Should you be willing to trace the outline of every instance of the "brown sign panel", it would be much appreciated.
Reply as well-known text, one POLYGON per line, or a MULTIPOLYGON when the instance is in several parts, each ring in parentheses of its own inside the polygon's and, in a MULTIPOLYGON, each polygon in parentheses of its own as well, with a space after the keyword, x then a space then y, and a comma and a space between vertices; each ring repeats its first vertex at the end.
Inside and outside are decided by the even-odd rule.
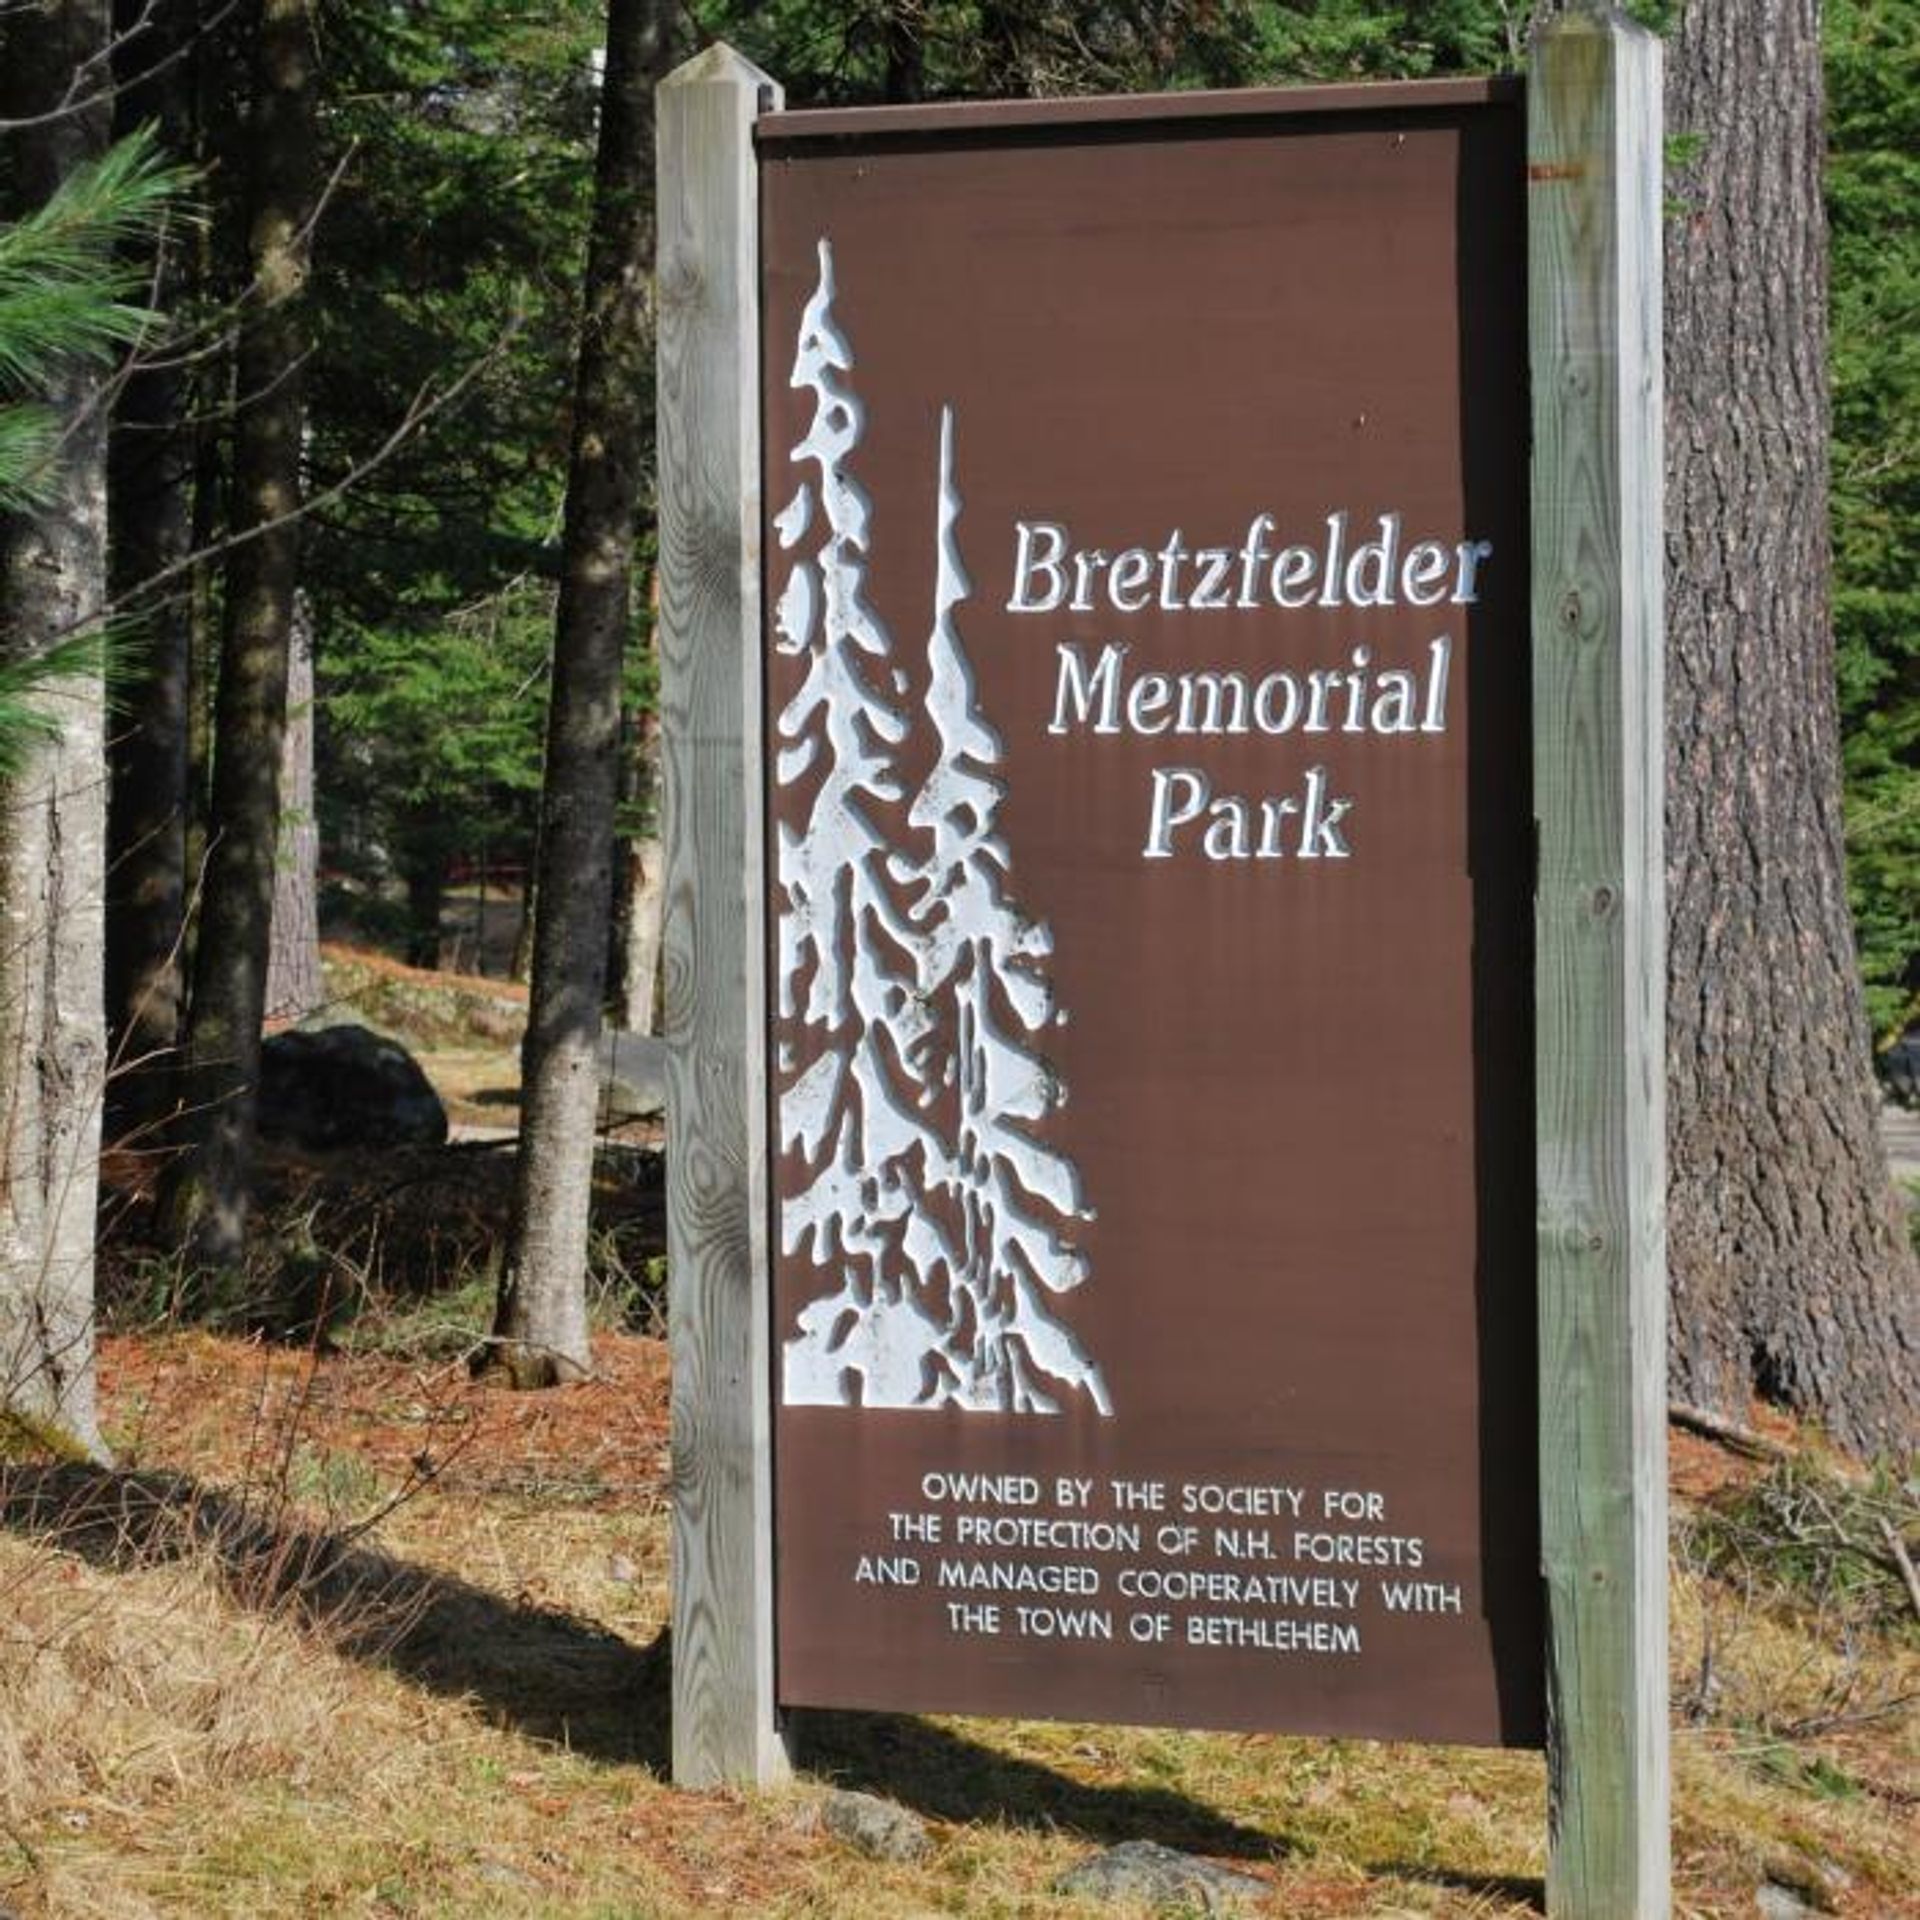
POLYGON ((784 1702, 1534 1744, 1542 1738, 1534 1352, 1523 143, 1513 94, 1459 86, 1176 103, 770 118, 762 123, 767 760, 777 1695, 784 1702))

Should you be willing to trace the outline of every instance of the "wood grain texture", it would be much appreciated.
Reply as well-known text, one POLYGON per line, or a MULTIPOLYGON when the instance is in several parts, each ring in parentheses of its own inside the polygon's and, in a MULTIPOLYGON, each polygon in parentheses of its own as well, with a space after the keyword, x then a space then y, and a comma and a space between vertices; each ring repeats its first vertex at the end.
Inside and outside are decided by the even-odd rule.
POLYGON ((773 1699, 771 1490, 760 685, 761 606, 757 188, 751 131, 757 114, 780 104, 777 87, 729 48, 716 45, 675 71, 657 92, 659 522, 666 860, 665 1007, 668 1053, 670 1331, 673 1367, 673 1775, 681 1785, 772 1781, 788 1767, 773 1699))
POLYGON ((1535 40, 1529 83, 1530 334, 1533 393, 1533 635, 1535 795, 1540 855, 1536 905, 1538 1251, 1543 1559, 1549 1606, 1550 1913, 1558 1920, 1655 1920, 1670 1908, 1666 1634, 1663 725, 1661 279, 1661 50, 1658 40, 1616 14, 1582 10, 1554 20, 1535 40))

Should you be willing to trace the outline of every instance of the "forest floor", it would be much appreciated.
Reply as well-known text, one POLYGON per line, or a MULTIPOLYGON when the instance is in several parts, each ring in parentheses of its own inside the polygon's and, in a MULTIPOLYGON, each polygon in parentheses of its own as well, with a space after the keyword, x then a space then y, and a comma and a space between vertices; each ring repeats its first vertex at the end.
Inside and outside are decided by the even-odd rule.
MULTIPOLYGON (((606 1155, 598 1196, 595 1376, 582 1386, 531 1396, 471 1382, 464 1359, 486 1328, 511 1155, 487 1145, 270 1165, 262 1269, 208 1328, 173 1325, 166 1269, 115 1237, 106 1264, 117 1327, 102 1344, 101 1387, 111 1472, 1 1447, 0 1625, 0 1913, 15 1916, 507 1915, 1126 1916, 1054 1890, 1062 1871, 1121 1839, 1151 1839, 1249 1874, 1268 1889, 1250 1910, 1284 1916, 1525 1916, 1543 1905, 1545 1771, 1538 1756, 1342 1741, 896 1716, 812 1716, 796 1781, 776 1791, 679 1792, 668 1783, 668 1364, 659 1328, 661 1197, 658 1154, 631 1140, 606 1155), (926 1819, 933 1845, 916 1863, 883 1863, 853 1854, 821 1818, 838 1787, 882 1793, 926 1819)), ((1672 1614, 1677 1911, 1696 1917, 1828 1912, 1870 1920, 1920 1919, 1920 1622, 1880 1525, 1920 1538, 1920 1488, 1839 1460, 1784 1423, 1758 1414, 1759 1457, 1675 1432, 1672 1614)), ((425 1012, 395 1018, 437 1080, 443 1056, 512 1056, 511 1022, 492 1034, 415 976, 425 1012)))

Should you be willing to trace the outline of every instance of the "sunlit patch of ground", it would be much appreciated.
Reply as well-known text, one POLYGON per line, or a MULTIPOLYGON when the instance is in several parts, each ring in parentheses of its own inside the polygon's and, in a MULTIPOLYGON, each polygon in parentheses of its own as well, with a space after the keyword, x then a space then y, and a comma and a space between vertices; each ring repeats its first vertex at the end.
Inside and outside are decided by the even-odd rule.
MULTIPOLYGON (((602 1156, 596 1199, 596 1377, 535 1396, 473 1382, 466 1361, 486 1337, 511 1183, 511 1145, 266 1161, 258 1270, 221 1310, 229 1334, 169 1329, 170 1268, 136 1239, 146 1162, 127 1149, 108 1168, 128 1229, 110 1238, 102 1273, 120 1327, 101 1347, 102 1414, 119 1459, 113 1472, 17 1457, 0 1466, 0 1910, 39 1916, 813 1916, 826 1920, 1117 1914, 1052 1892, 1057 1876, 1098 1847, 1140 1837, 1205 1856, 1266 1883, 1257 1911, 1284 1916, 1517 1916, 1538 1911, 1545 1858, 1545 1773, 1539 1757, 1321 1740, 1047 1724, 819 1714, 802 1723, 800 1777, 781 1791, 680 1793, 668 1785, 668 1366, 657 1332, 664 1226, 659 1162, 642 1140, 602 1156), (892 1796, 928 1819, 935 1845, 923 1863, 884 1866, 853 1855, 821 1827, 820 1807, 835 1783, 892 1796)), ((1690 1433, 1673 1435, 1676 1912, 1709 1920, 1753 1915, 1763 1881, 1852 1920, 1920 1920, 1920 1631, 1878 1529, 1885 1519, 1920 1547, 1912 1490, 1820 1457, 1791 1425, 1755 1410, 1758 1458, 1690 1433)), ((520 1006, 509 989, 330 954, 339 1012, 399 1033, 453 1103, 509 1124, 520 1006)))
MULTIPOLYGON (((667 1784, 667 1364, 657 1341, 603 1334, 592 1383, 532 1397, 472 1384, 463 1365, 391 1352, 328 1354, 190 1332, 109 1339, 102 1355, 103 1400, 122 1471, 17 1465, 7 1471, 0 1583, 0 1902, 20 1915, 494 1914, 1057 1915, 1094 1912, 1049 1890, 1060 1872, 1100 1845, 1140 1836, 1205 1855, 1266 1881, 1273 1915, 1494 1915, 1535 1912, 1544 1860, 1544 1783, 1538 1758, 1399 1746, 1044 1724, 818 1715, 805 1731, 802 1778, 779 1793, 678 1793, 667 1784), (937 1845, 923 1864, 885 1867, 853 1856, 818 1826, 819 1801, 834 1780, 894 1796, 930 1819, 937 1845)), ((1745 1916, 1768 1877, 1862 1919, 1920 1914, 1920 1755, 1911 1708, 1874 1709, 1920 1687, 1920 1640, 1897 1625, 1854 1644, 1824 1632, 1818 1608, 1683 1568, 1675 1583, 1675 1695, 1697 1718, 1677 1731, 1677 1880, 1682 1913, 1745 1916), (1709 1621, 1715 1701, 1694 1699, 1709 1621)), ((1768 1471, 1765 1463, 1699 1461, 1679 1447, 1682 1474, 1736 1500, 1768 1471)))

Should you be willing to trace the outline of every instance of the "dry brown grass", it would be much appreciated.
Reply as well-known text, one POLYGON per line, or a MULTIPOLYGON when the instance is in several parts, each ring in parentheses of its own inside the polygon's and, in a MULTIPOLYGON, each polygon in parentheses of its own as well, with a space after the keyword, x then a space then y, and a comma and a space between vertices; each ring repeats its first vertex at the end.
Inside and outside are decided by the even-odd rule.
MULTIPOLYGON (((657 1342, 607 1336, 591 1384, 528 1397, 473 1385, 458 1357, 486 1322, 485 1274, 460 1269, 497 1236, 505 1158, 485 1153, 281 1169, 271 1198, 376 1291, 398 1279, 424 1297, 336 1331, 352 1356, 192 1333, 108 1340, 102 1350, 103 1405, 121 1472, 0 1466, 0 1903, 16 1916, 580 1916, 768 1915, 780 1920, 1130 1918, 1055 1895, 1055 1877, 1098 1846, 1138 1836, 1207 1855, 1266 1881, 1271 1915, 1507 1917, 1536 1912, 1544 1860, 1544 1773, 1538 1757, 1371 1744, 1048 1724, 817 1715, 806 1729, 803 1777, 781 1793, 677 1793, 667 1783, 667 1367, 657 1342), (919 1866, 858 1860, 820 1830, 820 1799, 834 1782, 894 1796, 929 1819, 936 1846, 919 1866)), ((1761 1467, 1692 1437, 1675 1436, 1676 1901, 1682 1920, 1746 1920, 1768 1878, 1851 1920, 1920 1920, 1920 1721, 1900 1697, 1920 1691, 1920 1625, 1861 1601, 1857 1567, 1832 1591, 1748 1539, 1761 1467), (1734 1502, 1736 1554, 1714 1558, 1684 1509, 1734 1502)), ((443 979, 344 956, 341 1001, 404 1033, 436 1080, 491 1119, 511 1072, 515 1010, 495 982, 449 1004, 443 979)), ((651 1193, 622 1196, 642 1237, 651 1193)), ((1762 1422, 1770 1440, 1802 1444, 1785 1423, 1762 1422)))
POLYGON ((0 1689, 9 1709, 0 1721, 0 1814, 14 1831, 62 1808, 82 1813, 102 1799, 136 1805, 170 1797, 187 1784, 219 1788, 325 1758, 350 1691, 345 1674, 316 1668, 301 1641, 237 1614, 211 1567, 198 1559, 121 1571, 95 1569, 43 1546, 0 1539, 0 1579, 9 1617, 0 1639, 0 1689))
POLYGON ((358 1793, 368 1750, 404 1752, 419 1738, 418 1704, 348 1659, 327 1656, 322 1638, 288 1617, 265 1616, 236 1604, 230 1579, 211 1550, 170 1558, 139 1553, 101 1564, 32 1536, 0 1538, 0 1587, 8 1623, 0 1637, 0 1827, 9 1855, 0 1869, 6 1899, 24 1913, 126 1915, 196 1910, 169 1896, 238 1807, 266 1792, 358 1793))
MULTIPOLYGON (((1050 1891, 1061 1871, 1100 1845, 1139 1836, 1207 1855, 1265 1880, 1276 1916, 1517 1916, 1536 1911, 1544 1858, 1542 1769, 1536 1757, 1367 1744, 1041 1724, 821 1715, 808 1728, 802 1780, 777 1794, 680 1794, 667 1785, 665 1356, 648 1340, 604 1338, 596 1383, 537 1397, 472 1386, 462 1370, 391 1354, 326 1358, 198 1334, 108 1342, 102 1382, 122 1470, 13 1465, 0 1479, 0 1903, 25 1920, 51 1916, 460 1915, 669 1916, 732 1913, 861 1920, 940 1914, 1031 1920, 1101 1912, 1050 1891), (937 1844, 924 1864, 888 1867, 854 1858, 819 1828, 817 1806, 833 1781, 893 1795, 929 1818, 937 1844)), ((1681 1568, 1675 1591, 1675 1696, 1685 1705, 1711 1630, 1715 1694, 1678 1733, 1677 1892, 1682 1915, 1749 1916, 1762 1878, 1797 1886, 1857 1920, 1920 1915, 1920 1740, 1910 1711, 1833 1716, 1920 1685, 1920 1637, 1905 1627, 1835 1634, 1807 1598, 1681 1568)), ((1739 1494, 1743 1467, 1717 1475, 1701 1497, 1739 1494)))

